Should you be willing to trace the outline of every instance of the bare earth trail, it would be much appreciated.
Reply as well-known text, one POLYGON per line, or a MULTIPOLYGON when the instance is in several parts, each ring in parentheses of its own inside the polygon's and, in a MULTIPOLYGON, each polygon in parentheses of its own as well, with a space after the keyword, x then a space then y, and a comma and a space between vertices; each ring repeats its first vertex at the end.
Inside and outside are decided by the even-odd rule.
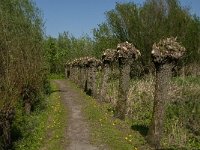
POLYGON ((67 122, 68 122, 68 126, 65 132, 65 136, 67 140, 69 143, 66 147, 65 149, 68 150, 99 150, 103 148, 97 147, 95 146, 90 143, 90 138, 89 127, 82 113, 81 108, 82 108, 81 103, 80 104, 82 98, 81 95, 71 88, 69 84, 66 83, 69 81, 63 80, 55 80, 54 82, 57 84, 61 93, 61 98, 65 106, 68 111, 67 122))

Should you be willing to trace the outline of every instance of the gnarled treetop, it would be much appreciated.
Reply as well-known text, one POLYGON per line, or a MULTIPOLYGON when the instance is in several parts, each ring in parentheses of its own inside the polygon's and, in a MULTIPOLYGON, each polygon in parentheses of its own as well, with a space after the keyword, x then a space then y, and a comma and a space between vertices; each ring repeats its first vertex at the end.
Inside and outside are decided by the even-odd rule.
POLYGON ((135 47, 132 43, 128 43, 127 41, 123 43, 119 43, 117 46, 117 49, 106 49, 104 53, 103 52, 102 60, 105 64, 105 62, 110 62, 117 61, 119 57, 120 58, 128 58, 126 59, 131 58, 136 59, 141 55, 139 50, 135 48, 135 47))
POLYGON ((102 56, 102 60, 104 63, 109 62, 111 62, 116 61, 117 55, 117 50, 115 49, 106 49, 103 54, 102 56))
POLYGON ((100 66, 102 62, 99 60, 93 57, 81 57, 81 58, 73 60, 73 61, 66 63, 66 66, 75 66, 79 67, 94 66, 100 66))
POLYGON ((151 52, 153 59, 154 62, 160 62, 160 63, 169 59, 170 60, 177 60, 183 56, 186 50, 185 47, 181 46, 176 40, 176 38, 172 37, 171 38, 167 38, 159 41, 158 43, 154 43, 152 48, 152 52, 151 52))
POLYGON ((128 43, 126 40, 126 42, 118 44, 117 47, 118 58, 132 58, 136 59, 141 55, 139 50, 135 48, 135 47, 132 43, 128 43))

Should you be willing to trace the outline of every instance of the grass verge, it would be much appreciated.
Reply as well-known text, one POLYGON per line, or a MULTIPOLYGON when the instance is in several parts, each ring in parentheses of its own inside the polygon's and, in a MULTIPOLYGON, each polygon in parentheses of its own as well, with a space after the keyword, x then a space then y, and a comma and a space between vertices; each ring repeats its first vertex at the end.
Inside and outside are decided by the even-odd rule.
POLYGON ((138 132, 131 130, 131 125, 129 120, 125 121, 122 121, 118 119, 113 118, 113 113, 112 108, 110 104, 100 103, 99 103, 94 99, 93 98, 88 96, 83 92, 74 84, 70 82, 71 86, 72 87, 79 93, 83 96, 83 100, 82 103, 84 107, 83 110, 86 117, 90 125, 91 131, 91 140, 94 144, 99 145, 104 144, 110 148, 108 149, 115 150, 129 150, 146 149, 148 150, 149 148, 146 143, 143 136, 138 132))
MULTIPOLYGON (((40 104, 44 106, 44 108, 43 109, 39 109, 35 111, 30 115, 29 116, 23 115, 23 113, 17 110, 17 114, 15 124, 14 123, 15 133, 19 136, 20 134, 20 138, 14 143, 14 148, 17 150, 39 150, 37 149, 48 150, 55 149, 57 150, 62 149, 63 144, 64 140, 64 131, 66 123, 66 117, 62 117, 67 115, 66 114, 66 110, 62 107, 64 107, 61 103, 61 101, 59 93, 55 92, 53 92, 50 96, 44 100, 44 104, 40 104)), ((56 91, 57 89, 55 83, 51 82, 51 85, 52 91, 56 91)))
POLYGON ((65 75, 63 74, 52 74, 54 73, 48 75, 48 79, 64 79, 65 77, 65 75))

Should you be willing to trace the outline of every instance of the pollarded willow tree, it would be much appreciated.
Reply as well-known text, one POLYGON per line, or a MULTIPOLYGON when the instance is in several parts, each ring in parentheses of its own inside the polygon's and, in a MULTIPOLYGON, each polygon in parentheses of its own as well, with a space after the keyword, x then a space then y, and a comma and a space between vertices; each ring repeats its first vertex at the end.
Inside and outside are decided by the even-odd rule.
POLYGON ((99 97, 100 101, 107 102, 108 102, 107 97, 108 84, 109 76, 111 72, 111 64, 116 61, 117 51, 116 49, 106 49, 102 56, 102 79, 100 87, 100 93, 99 97))
POLYGON ((135 48, 135 46, 131 43, 125 42, 117 45, 117 57, 119 65, 119 69, 120 73, 119 78, 119 90, 117 103, 115 113, 115 117, 116 117, 123 120, 125 119, 125 115, 127 106, 127 99, 129 87, 130 77, 131 66, 136 59, 141 55, 139 50, 135 48))
POLYGON ((101 61, 93 57, 82 57, 78 59, 73 60, 75 61, 70 62, 65 65, 66 69, 65 73, 67 77, 71 77, 72 82, 73 81, 81 87, 87 94, 96 98, 97 98, 97 79, 96 79, 98 67, 103 63, 101 61))
POLYGON ((87 67, 88 74, 88 82, 87 82, 88 84, 87 87, 88 85, 87 89, 87 93, 95 98, 97 98, 97 74, 98 68, 101 64, 101 61, 93 57, 92 57, 87 60, 88 62, 88 69, 87 67))
POLYGON ((151 124, 149 129, 147 138, 149 143, 154 147, 154 148, 159 149, 161 148, 160 143, 162 137, 163 129, 163 125, 165 113, 165 104, 166 104, 168 99, 169 99, 168 93, 170 84, 170 82, 172 75, 172 68, 176 66, 176 62, 182 57, 186 50, 176 41, 176 38, 171 37, 173 38, 169 38, 165 39, 159 41, 159 43, 154 43, 151 54, 152 54, 153 62, 155 64, 156 72, 156 82, 155 86, 154 103, 153 115, 151 124))

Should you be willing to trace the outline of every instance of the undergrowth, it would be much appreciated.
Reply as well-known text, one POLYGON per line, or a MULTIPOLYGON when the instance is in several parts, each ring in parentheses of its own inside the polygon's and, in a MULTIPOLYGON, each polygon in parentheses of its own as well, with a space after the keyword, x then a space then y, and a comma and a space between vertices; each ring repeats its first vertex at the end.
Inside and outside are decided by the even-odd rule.
MULTIPOLYGON (((117 98, 118 80, 110 77, 109 83, 109 88, 107 91, 107 99, 112 103, 108 104, 100 104, 90 97, 84 96, 87 101, 84 101, 85 107, 85 111, 86 115, 90 121, 91 125, 95 130, 93 131, 95 142, 102 141, 108 144, 111 148, 116 149, 129 149, 135 147, 139 147, 145 144, 145 138, 148 132, 148 128, 150 124, 153 111, 154 91, 155 80, 153 76, 144 76, 143 78, 131 80, 130 84, 130 88, 128 96, 127 109, 127 118, 125 123, 112 117, 114 108, 117 98), (131 137, 133 136, 130 143, 128 137, 127 130, 123 131, 125 126, 132 129, 131 137), (134 133, 140 133, 139 135, 134 133), (124 140, 128 142, 128 145, 124 140)), ((171 82, 171 87, 169 93, 171 98, 169 100, 166 105, 166 111, 164 128, 164 132, 162 140, 162 147, 165 149, 200 149, 200 104, 200 78, 196 77, 189 76, 187 77, 174 77, 171 82)))
MULTIPOLYGON (((169 93, 171 97, 167 103, 166 108, 166 112, 164 132, 162 143, 163 148, 178 149, 200 149, 200 118, 200 78, 196 77, 189 76, 187 77, 175 77, 172 79, 171 86, 169 93)), ((132 123, 132 129, 141 133, 145 137, 148 131, 148 127, 150 124, 153 111, 154 92, 154 88, 155 80, 152 76, 144 76, 143 78, 131 80, 129 94, 128 93, 127 111, 127 115, 130 119, 132 123)), ((117 95, 117 87, 118 85, 116 80, 111 80, 109 84, 112 85, 108 91, 110 96, 111 102, 116 99, 117 95)))
POLYGON ((113 118, 113 110, 111 105, 106 103, 100 103, 91 97, 86 95, 83 91, 80 91, 76 85, 72 83, 70 83, 75 90, 80 93, 83 97, 83 101, 82 103, 84 107, 83 110, 86 117, 90 125, 92 133, 91 135, 91 139, 94 144, 99 145, 105 144, 112 150, 125 150, 150 149, 147 145, 143 137, 144 136, 141 136, 139 132, 131 130, 131 126, 129 122, 125 122, 118 119, 113 118))
MULTIPOLYGON (((46 149, 50 150, 57 149, 61 149, 62 144, 61 144, 64 138, 64 130, 66 122, 66 120, 62 118, 64 117, 66 113, 63 107, 61 104, 59 93, 53 92, 49 97, 45 97, 41 102, 36 108, 36 110, 29 115, 25 115, 21 110, 23 110, 19 108, 21 107, 19 104, 17 109, 16 110, 16 117, 13 126, 13 135, 12 135, 15 141, 14 144, 13 149, 18 150, 36 150, 41 149, 45 150, 46 149)), ((51 83, 51 87, 52 91, 58 90, 55 84, 56 83, 51 83)))

